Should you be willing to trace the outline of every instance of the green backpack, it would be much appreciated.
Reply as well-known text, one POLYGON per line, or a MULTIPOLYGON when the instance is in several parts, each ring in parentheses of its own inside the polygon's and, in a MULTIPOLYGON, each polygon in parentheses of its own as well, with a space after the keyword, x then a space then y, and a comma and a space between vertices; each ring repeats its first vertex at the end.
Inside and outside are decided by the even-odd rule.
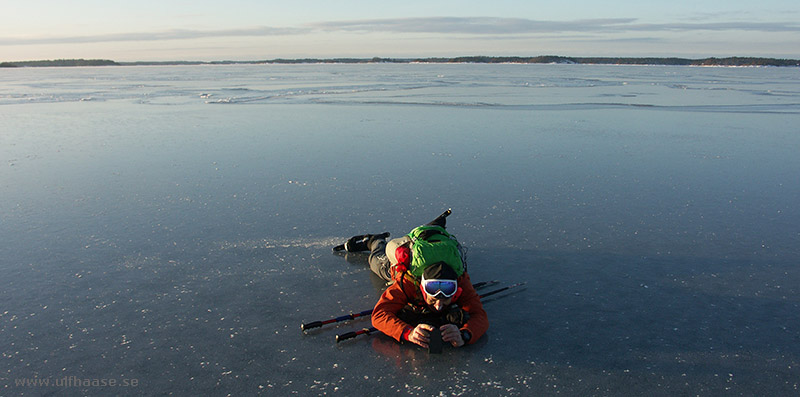
POLYGON ((444 262, 454 270, 458 276, 462 275, 465 269, 458 241, 442 227, 424 225, 414 229, 407 235, 412 239, 411 250, 411 264, 409 272, 416 277, 420 279, 426 267, 440 262, 444 262))

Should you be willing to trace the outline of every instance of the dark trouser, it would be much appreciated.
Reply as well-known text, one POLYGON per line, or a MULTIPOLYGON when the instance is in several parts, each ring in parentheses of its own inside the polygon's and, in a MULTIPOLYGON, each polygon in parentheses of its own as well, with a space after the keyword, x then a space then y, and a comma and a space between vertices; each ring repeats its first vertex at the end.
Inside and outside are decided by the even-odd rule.
POLYGON ((378 276, 387 281, 391 281, 391 264, 385 252, 386 241, 382 239, 376 239, 370 243, 369 265, 371 270, 378 276))

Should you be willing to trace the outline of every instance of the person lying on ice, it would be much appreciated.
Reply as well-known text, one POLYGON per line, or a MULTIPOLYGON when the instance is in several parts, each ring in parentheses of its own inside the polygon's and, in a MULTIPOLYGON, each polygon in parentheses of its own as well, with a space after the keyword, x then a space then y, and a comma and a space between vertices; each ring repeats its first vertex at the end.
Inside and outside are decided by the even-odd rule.
POLYGON ((464 267, 460 247, 454 237, 445 231, 445 217, 450 214, 448 210, 434 221, 414 229, 408 235, 386 242, 388 234, 356 236, 350 239, 342 246, 347 252, 370 251, 369 260, 371 271, 391 283, 381 296, 372 313, 372 323, 375 328, 398 341, 407 341, 429 349, 432 332, 436 336, 436 329, 441 333, 441 341, 459 347, 476 342, 488 329, 489 324, 487 315, 464 267))

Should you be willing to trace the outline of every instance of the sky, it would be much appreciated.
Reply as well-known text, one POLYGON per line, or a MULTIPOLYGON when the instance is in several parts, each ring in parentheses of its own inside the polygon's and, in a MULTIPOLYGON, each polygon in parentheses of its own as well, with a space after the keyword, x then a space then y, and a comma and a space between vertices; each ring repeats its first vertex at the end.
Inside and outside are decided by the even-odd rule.
POLYGON ((399 58, 472 56, 533 56, 544 55, 634 57, 677 57, 692 58, 746 56, 799 59, 800 55, 800 1, 794 0, 619 0, 589 1, 487 0, 477 1, 423 0, 386 1, 380 0, 73 0, 0 0, 0 62, 51 59, 109 59, 117 61, 166 61, 263 60, 281 58, 369 58, 376 57, 399 58))

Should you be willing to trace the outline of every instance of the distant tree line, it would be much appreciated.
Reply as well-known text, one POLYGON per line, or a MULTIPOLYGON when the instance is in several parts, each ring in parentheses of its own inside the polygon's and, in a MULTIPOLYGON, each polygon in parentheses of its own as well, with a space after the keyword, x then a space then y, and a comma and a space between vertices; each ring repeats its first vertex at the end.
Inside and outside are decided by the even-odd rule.
POLYGON ((666 58, 651 57, 647 58, 623 57, 574 57, 552 56, 522 57, 504 57, 473 56, 469 57, 443 58, 431 58, 412 60, 419 62, 444 63, 522 63, 539 64, 543 63, 572 64, 596 64, 619 65, 665 65, 688 66, 800 66, 800 60, 747 57, 740 57, 691 59, 670 57, 666 58))
POLYGON ((278 59, 255 61, 174 61, 152 62, 117 62, 110 60, 94 59, 90 60, 80 59, 69 59, 15 62, 0 62, 0 67, 89 66, 148 65, 184 65, 255 64, 310 64, 317 63, 340 64, 385 63, 482 63, 490 64, 503 63, 538 64, 592 64, 615 65, 665 65, 688 66, 768 66, 795 67, 800 66, 800 60, 750 57, 737 57, 692 59, 669 57, 662 58, 654 57, 637 58, 633 57, 569 57, 548 55, 550 56, 522 57, 515 56, 509 57, 473 56, 446 58, 433 57, 429 58, 327 58, 278 59))
MULTIPOLYGON (((447 58, 440 57, 422 58, 313 58, 291 59, 278 59, 255 61, 231 61, 195 62, 191 64, 313 64, 317 63, 336 64, 391 63, 484 63, 488 64, 501 63, 542 64, 595 64, 618 65, 664 65, 689 66, 800 66, 800 60, 767 58, 741 57, 691 59, 670 57, 663 58, 653 57, 644 58, 626 57, 568 57, 552 56, 516 57, 471 56, 447 58)), ((186 62, 162 62, 158 63, 147 62, 119 63, 121 64, 190 64, 186 62)))
POLYGON ((120 64, 112 60, 92 59, 88 60, 84 59, 60 59, 58 60, 44 60, 32 61, 10 62, 4 62, 0 63, 0 67, 57 67, 80 66, 115 66, 120 64))

